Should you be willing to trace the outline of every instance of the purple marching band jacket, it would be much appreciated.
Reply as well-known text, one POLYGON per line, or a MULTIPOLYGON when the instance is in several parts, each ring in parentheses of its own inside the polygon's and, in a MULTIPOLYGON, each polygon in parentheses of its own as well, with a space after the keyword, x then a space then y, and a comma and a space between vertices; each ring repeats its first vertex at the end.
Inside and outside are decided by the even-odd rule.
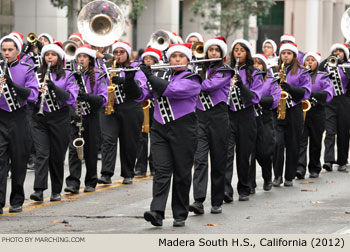
MULTIPOLYGON (((327 93, 327 95, 325 101, 327 103, 331 101, 334 95, 334 91, 333 87, 332 82, 326 72, 317 71, 317 74, 314 82, 312 83, 311 88, 311 96, 313 96, 314 92, 318 92, 323 91, 327 93)), ((317 104, 311 100, 311 105, 314 106, 317 104)))
MULTIPOLYGON (((338 67, 333 69, 330 69, 328 66, 323 70, 329 74, 329 77, 333 85, 333 96, 336 96, 341 95, 347 93, 349 79, 345 73, 345 68, 338 67), (340 81, 342 85, 340 87, 340 81), (339 78, 340 76, 340 80, 339 78)), ((349 62, 345 62, 341 64, 350 64, 349 62)))
MULTIPOLYGON (((200 92, 196 107, 201 111, 205 111, 210 109, 216 105, 222 102, 226 103, 228 98, 228 94, 230 89, 230 81, 233 76, 234 72, 229 66, 225 65, 222 66, 215 70, 217 71, 210 77, 202 81, 201 88, 201 92, 200 92)), ((212 68, 209 68, 206 74, 207 77, 212 73, 212 68)))
POLYGON ((232 93, 230 98, 229 96, 229 102, 230 110, 234 112, 247 108, 259 102, 261 98, 261 95, 263 87, 263 81, 264 83, 262 72, 255 70, 254 71, 252 75, 252 80, 250 84, 247 81, 245 65, 244 65, 239 68, 239 75, 242 79, 243 85, 251 91, 253 95, 251 99, 247 99, 249 100, 245 102, 241 100, 243 99, 239 93, 236 97, 235 92, 234 90, 232 93))
MULTIPOLYGON (((18 59, 8 64, 8 69, 9 77, 12 79, 13 85, 8 85, 8 90, 11 94, 11 102, 4 97, 9 97, 8 95, 3 93, 0 99, 0 109, 10 112, 18 109, 26 105, 28 101, 33 102, 37 99, 38 95, 38 83, 35 74, 31 65, 27 63, 18 61, 18 59), (26 93, 30 93, 25 95, 27 97, 21 97, 22 92, 17 89, 23 87, 29 89, 26 93)), ((3 69, 3 62, 0 67, 3 69)))
POLYGON ((174 73, 170 70, 165 71, 158 71, 154 73, 154 75, 165 80, 169 81, 169 82, 161 96, 157 96, 155 92, 151 92, 149 87, 146 82, 141 84, 142 93, 140 97, 134 101, 140 102, 146 99, 154 98, 155 100, 154 119, 159 123, 163 125, 167 123, 171 122, 195 111, 198 97, 201 88, 200 77, 189 70, 174 73))

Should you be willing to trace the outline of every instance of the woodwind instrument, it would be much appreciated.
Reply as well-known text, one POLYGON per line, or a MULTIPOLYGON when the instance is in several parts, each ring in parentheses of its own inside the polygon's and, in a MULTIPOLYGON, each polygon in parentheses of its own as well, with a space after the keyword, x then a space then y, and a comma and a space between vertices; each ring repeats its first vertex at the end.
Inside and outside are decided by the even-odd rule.
POLYGON ((4 90, 6 85, 6 81, 3 81, 3 77, 4 78, 8 68, 8 58, 5 58, 4 63, 4 68, 3 68, 0 80, 1 91, 0 92, 0 99, 2 95, 5 91, 4 90))
MULTIPOLYGON (((41 98, 39 109, 39 111, 37 113, 38 116, 44 116, 44 112, 43 110, 45 99, 46 101, 45 97, 49 91, 47 85, 45 85, 42 87, 44 90, 41 94, 40 98, 41 98)), ((48 81, 50 77, 50 72, 51 62, 49 62, 47 67, 47 71, 46 71, 44 79, 44 83, 46 83, 47 79, 48 81)))
MULTIPOLYGON (((308 112, 311 108, 311 104, 309 100, 307 99, 308 100, 303 100, 302 103, 303 116, 304 120, 305 121, 307 110, 308 112)), ((309 65, 306 66, 306 70, 307 72, 311 71, 311 66, 309 65)))
MULTIPOLYGON (((289 94, 281 88, 281 97, 280 101, 278 105, 277 112, 277 119, 280 120, 284 120, 286 115, 286 105, 287 99, 289 96, 289 94)), ((286 74, 284 68, 284 62, 282 62, 279 73, 280 83, 282 83, 286 81, 286 74)))
POLYGON ((151 103, 150 99, 148 99, 143 101, 142 100, 142 105, 144 116, 144 120, 142 125, 142 129, 141 132, 145 133, 149 133, 150 131, 150 114, 149 110, 151 103))
MULTIPOLYGON (((114 110, 115 92, 116 84, 112 83, 112 78, 115 76, 117 76, 117 73, 115 72, 110 72, 110 83, 108 87, 108 99, 107 104, 105 108, 105 113, 106 115, 110 115, 115 112, 114 110)), ((117 59, 113 61, 112 69, 117 67, 117 63, 119 59, 118 57, 117 59)))
POLYGON ((80 102, 77 102, 76 110, 75 112, 79 117, 80 119, 77 123, 76 121, 76 126, 78 129, 78 137, 75 139, 74 140, 72 144, 76 149, 77 150, 78 158, 81 160, 83 160, 83 147, 85 143, 85 142, 82 136, 82 133, 84 129, 83 126, 82 107, 80 102))

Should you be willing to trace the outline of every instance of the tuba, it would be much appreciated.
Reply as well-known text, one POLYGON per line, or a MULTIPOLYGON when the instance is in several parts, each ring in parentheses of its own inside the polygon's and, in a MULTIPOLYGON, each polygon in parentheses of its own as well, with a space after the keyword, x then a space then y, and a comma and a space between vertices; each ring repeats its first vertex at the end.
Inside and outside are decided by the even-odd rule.
MULTIPOLYGON (((284 120, 286 115, 286 102, 288 97, 289 97, 288 93, 281 88, 281 97, 280 101, 278 105, 277 112, 278 113, 277 118, 279 120, 284 120)), ((279 75, 280 81, 281 83, 285 82, 286 74, 284 68, 284 62, 282 62, 280 69, 279 75)))
POLYGON ((163 30, 158 30, 151 35, 150 44, 151 47, 159 50, 162 51, 166 50, 169 46, 171 42, 170 43, 170 38, 167 32, 163 30))
POLYGON ((204 50, 204 43, 202 42, 195 42, 191 47, 192 53, 194 57, 198 59, 199 58, 204 58, 205 55, 204 50))
POLYGON ((71 40, 66 40, 62 45, 64 51, 66 56, 66 60, 73 60, 75 55, 75 53, 78 47, 78 44, 75 42, 71 40))
POLYGON ((112 44, 122 36, 125 30, 125 18, 123 13, 121 9, 115 4, 109 1, 100 0, 96 0, 89 3, 83 7, 79 14, 78 19, 78 30, 83 36, 86 41, 93 46, 104 47, 108 46, 112 44))

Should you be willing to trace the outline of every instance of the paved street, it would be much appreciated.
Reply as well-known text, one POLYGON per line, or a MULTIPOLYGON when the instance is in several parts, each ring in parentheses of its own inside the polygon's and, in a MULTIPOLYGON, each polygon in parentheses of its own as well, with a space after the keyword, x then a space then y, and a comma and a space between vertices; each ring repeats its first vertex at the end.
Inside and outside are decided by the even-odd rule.
MULTIPOLYGON (((164 222, 162 228, 155 227, 143 220, 143 212, 149 209, 152 192, 152 177, 135 179, 133 185, 121 185, 119 161, 116 174, 113 178, 113 184, 109 186, 99 185, 95 193, 82 193, 83 187, 78 195, 63 194, 63 201, 54 203, 49 201, 50 190, 45 191, 45 202, 41 204, 35 203, 27 199, 24 205, 24 212, 17 214, 8 214, 8 204, 4 209, 4 215, 0 217, 1 227, 1 233, 124 233, 142 234, 175 233, 211 233, 215 234, 226 233, 248 234, 271 233, 289 234, 296 233, 350 233, 350 200, 349 173, 333 172, 322 172, 319 178, 315 179, 295 180, 293 188, 273 188, 271 192, 263 192, 262 185, 261 171, 258 167, 258 186, 256 194, 247 202, 239 202, 236 194, 233 203, 223 205, 223 213, 218 215, 210 214, 210 205, 209 198, 205 203, 205 214, 201 216, 196 216, 191 212, 185 227, 179 228, 172 227, 172 213, 169 199, 164 222)), ((34 172, 29 170, 25 184, 26 198, 31 194, 34 177, 34 172)), ((68 174, 68 167, 66 162, 65 176, 68 174)), ((102 162, 99 161, 99 169, 102 162)), ((236 178, 232 183, 236 184, 236 178)))

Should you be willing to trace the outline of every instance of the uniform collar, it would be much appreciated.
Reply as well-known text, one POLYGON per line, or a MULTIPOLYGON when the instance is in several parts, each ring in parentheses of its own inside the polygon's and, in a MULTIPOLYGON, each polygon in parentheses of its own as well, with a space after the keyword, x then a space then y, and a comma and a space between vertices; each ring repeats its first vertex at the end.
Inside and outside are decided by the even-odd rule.
POLYGON ((246 64, 244 64, 237 69, 242 70, 246 68, 246 64))
POLYGON ((12 61, 14 62, 8 63, 8 67, 13 67, 17 65, 18 63, 19 65, 19 61, 16 57, 16 60, 12 61))

